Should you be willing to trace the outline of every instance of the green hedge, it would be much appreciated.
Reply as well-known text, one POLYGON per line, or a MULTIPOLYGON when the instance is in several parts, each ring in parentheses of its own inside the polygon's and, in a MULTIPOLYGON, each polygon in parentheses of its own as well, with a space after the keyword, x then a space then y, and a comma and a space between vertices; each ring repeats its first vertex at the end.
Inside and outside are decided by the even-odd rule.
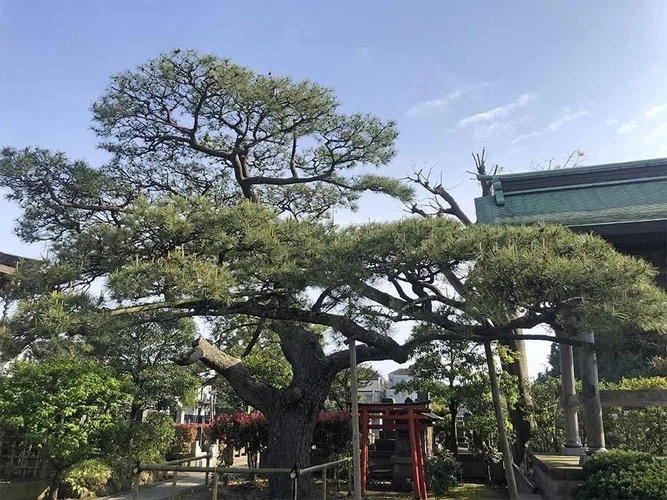
POLYGON ((609 452, 595 454, 584 466, 585 482, 573 492, 575 500, 614 499, 621 500, 667 500, 667 461, 655 458, 648 453, 614 450, 609 452))

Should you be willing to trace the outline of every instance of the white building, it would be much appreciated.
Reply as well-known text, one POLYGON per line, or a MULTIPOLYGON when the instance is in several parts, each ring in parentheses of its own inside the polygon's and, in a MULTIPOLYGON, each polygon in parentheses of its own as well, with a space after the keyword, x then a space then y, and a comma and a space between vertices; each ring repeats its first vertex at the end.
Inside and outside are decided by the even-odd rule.
POLYGON ((385 397, 387 382, 383 377, 378 375, 378 377, 363 387, 358 390, 359 400, 360 403, 381 403, 383 398, 385 397))
POLYGON ((386 392, 386 398, 393 398, 395 403, 404 403, 407 398, 414 402, 419 398, 416 392, 407 393, 401 392, 396 392, 395 386, 401 382, 407 382, 411 380, 411 376, 409 374, 409 369, 405 368, 400 368, 388 374, 388 384, 386 392))

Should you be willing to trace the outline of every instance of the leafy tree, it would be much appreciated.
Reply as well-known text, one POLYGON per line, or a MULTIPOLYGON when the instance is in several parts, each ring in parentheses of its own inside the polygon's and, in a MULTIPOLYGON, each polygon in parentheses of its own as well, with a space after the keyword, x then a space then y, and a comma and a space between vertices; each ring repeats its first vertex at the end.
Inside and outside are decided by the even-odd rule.
MULTIPOLYGON (((654 271, 648 264, 618 254, 602 240, 556 227, 467 227, 443 218, 407 220, 337 229, 323 216, 333 207, 352 206, 363 190, 383 191, 407 199, 412 192, 394 180, 357 174, 361 166, 383 166, 392 158, 396 127, 373 116, 341 114, 331 91, 313 83, 256 74, 231 62, 189 52, 175 52, 113 77, 110 88, 94 106, 95 128, 114 158, 110 164, 98 169, 42 149, 5 149, 0 156, 0 184, 24 210, 17 231, 27 241, 46 241, 52 253, 49 262, 22 266, 4 297, 17 304, 6 325, 19 345, 57 336, 83 337, 99 331, 198 317, 265 318, 268 332, 273 332, 293 375, 286 386, 276 387, 252 377, 243 359, 200 337, 180 363, 201 363, 223 376, 242 400, 266 415, 270 434, 264 466, 307 465, 315 422, 337 372, 349 368, 348 349, 324 353, 321 331, 324 326, 358 342, 358 362, 387 359, 403 363, 415 347, 436 340, 469 340, 483 343, 490 350, 492 341, 515 339, 514 330, 542 324, 564 324, 601 331, 618 322, 662 329, 666 318, 665 297, 650 281, 654 271), (398 321, 419 321, 439 328, 400 344, 388 334, 398 321), (94 280, 101 282, 102 295, 94 298, 87 290, 94 280)), ((290 488, 288 478, 276 478, 270 483, 273 497, 284 497, 290 488)), ((525 335, 523 339, 546 339, 539 335, 525 335)))
MULTIPOLYGON (((352 383, 351 372, 348 368, 337 373, 334 378, 327 398, 329 402, 333 403, 338 410, 348 410, 348 404, 351 400, 351 389, 352 383)), ((381 376, 378 371, 373 368, 368 366, 360 365, 357 370, 357 382, 360 389, 366 386, 381 376)))
MULTIPOLYGON (((667 420, 667 409, 663 407, 653 406, 646 407, 612 407, 604 408, 603 413, 605 424, 605 433, 607 441, 610 447, 627 449, 649 453, 654 456, 667 456, 667 430, 664 425, 667 420)), ((626 378, 617 383, 603 385, 601 389, 622 390, 638 390, 667 389, 667 377, 646 377, 644 378, 626 378)))
POLYGON ((193 323, 181 320, 173 324, 161 323, 146 324, 136 327, 130 327, 117 330, 103 330, 96 335, 89 336, 85 341, 91 345, 89 355, 109 366, 119 375, 128 376, 134 385, 132 408, 132 416, 137 417, 140 409, 168 410, 174 413, 179 407, 193 405, 196 401, 196 390, 201 384, 200 379, 195 371, 190 367, 181 367, 173 363, 173 358, 181 353, 191 342, 194 332, 193 323))
MULTIPOLYGON (((508 408, 515 434, 514 449, 515 460, 520 461, 524 453, 526 444, 530 441, 535 425, 531 412, 532 405, 525 343, 520 337, 520 330, 515 330, 512 337, 500 342, 514 355, 504 357, 505 362, 501 364, 504 373, 514 377, 518 390, 518 403, 508 408)), ((432 170, 416 169, 414 175, 407 178, 428 194, 428 198, 421 203, 413 203, 408 206, 411 212, 422 217, 444 217, 449 218, 469 227, 474 223, 466 214, 450 191, 444 187, 442 177, 437 182, 432 179, 432 170)), ((481 190, 482 196, 492 196, 494 188, 491 177, 503 169, 498 164, 488 167, 486 152, 483 148, 481 153, 472 155, 476 170, 470 173, 476 174, 481 190)), ((554 165, 554 160, 549 160, 548 165, 540 168, 559 168, 576 167, 583 161, 585 154, 579 150, 570 154, 561 165, 554 165)), ((461 290, 464 282, 457 275, 452 273, 447 278, 456 290, 461 290)), ((513 317, 517 315, 517 311, 507 311, 508 316, 513 317)), ((486 362, 491 368, 491 358, 486 362)), ((538 167, 533 163, 533 168, 538 167)))
MULTIPOLYGON (((415 391, 428 392, 432 400, 447 407, 449 414, 449 431, 447 435, 447 446, 454 456, 458 456, 457 427, 457 416, 460 409, 467 408, 467 402, 480 396, 478 388, 473 382, 485 368, 484 354, 477 343, 461 341, 436 341, 430 344, 420 346, 413 352, 414 362, 410 368, 411 380, 397 384, 397 391, 415 391)), ((417 337, 429 328, 419 325, 416 333, 417 337)), ((488 379, 483 387, 488 388, 488 379)))
MULTIPOLYGON (((609 382, 618 382, 624 378, 632 378, 646 376, 653 374, 661 374, 655 372, 655 364, 654 360, 658 360, 667 350, 667 341, 664 336, 658 332, 641 332, 626 330, 621 334, 609 336, 604 343, 596 346, 596 353, 598 360, 600 379, 609 382)), ((560 377, 560 357, 558 344, 554 344, 551 349, 548 360, 550 366, 545 372, 547 376, 560 377)), ((575 374, 579 374, 579 359, 575 356, 575 374)))
POLYGON ((50 500, 57 500, 58 488, 65 470, 78 462, 92 457, 99 453, 103 435, 128 408, 130 399, 125 382, 114 377, 109 369, 91 361, 71 359, 59 359, 38 363, 17 363, 9 376, 0 379, 0 425, 25 434, 38 445, 44 457, 48 459, 53 467, 54 473, 48 496, 50 500))

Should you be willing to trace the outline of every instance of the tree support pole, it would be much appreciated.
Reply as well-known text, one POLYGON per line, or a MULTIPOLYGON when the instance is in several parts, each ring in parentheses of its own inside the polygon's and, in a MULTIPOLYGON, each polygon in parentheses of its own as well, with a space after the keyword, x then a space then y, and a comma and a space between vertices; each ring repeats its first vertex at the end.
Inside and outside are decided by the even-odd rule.
POLYGON ((571 404, 571 400, 576 395, 574 365, 573 350, 572 345, 560 344, 559 348, 562 388, 562 397, 561 404, 564 412, 565 434, 565 442, 561 449, 561 455, 580 456, 586 454, 579 437, 578 412, 577 406, 571 404))
POLYGON ((350 362, 351 384, 352 434, 353 456, 354 500, 361 500, 361 477, 360 444, 359 414, 358 395, 356 341, 353 337, 350 341, 350 362))
POLYGON ((488 368, 493 400, 495 414, 499 435, 499 439, 502 453, 506 479, 507 481, 510 500, 519 500, 519 496, 513 469, 513 461, 506 430, 505 423, 505 417, 501 399, 500 391, 493 352, 490 339, 484 342, 486 358, 488 368))

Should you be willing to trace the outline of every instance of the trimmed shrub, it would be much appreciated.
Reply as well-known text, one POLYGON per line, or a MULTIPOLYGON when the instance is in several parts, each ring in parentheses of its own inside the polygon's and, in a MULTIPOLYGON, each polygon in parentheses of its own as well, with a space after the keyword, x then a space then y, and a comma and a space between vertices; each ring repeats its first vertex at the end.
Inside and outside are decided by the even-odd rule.
POLYGON ((112 470, 111 466, 101 459, 89 459, 78 463, 71 467, 67 472, 64 478, 63 482, 67 490, 70 490, 77 498, 91 496, 105 492, 108 483, 112 475, 112 470))
POLYGON ((442 451, 437 455, 426 460, 425 465, 425 469, 429 492, 433 493, 436 497, 443 495, 452 487, 461 484, 462 470, 461 465, 449 451, 442 451))
POLYGON ((190 453, 197 436, 197 428, 188 424, 176 424, 174 438, 173 438, 170 452, 173 454, 179 454, 186 455, 190 453))
POLYGON ((318 420, 315 429, 313 439, 313 445, 320 449, 324 458, 328 461, 334 456, 350 452, 351 444, 351 416, 349 412, 345 411, 338 411, 334 412, 321 412, 318 416, 318 420))
MULTIPOLYGON (((233 413, 220 415, 208 426, 208 432, 212 441, 222 441, 224 446, 239 449, 245 448, 251 453, 261 452, 266 446, 268 442, 268 424, 263 414, 258 412, 250 413, 233 413)), ((317 448, 322 449, 327 458, 342 453, 348 452, 351 445, 351 420, 349 412, 343 411, 336 412, 320 412, 313 436, 313 443, 317 448)))
POLYGON ((667 500, 667 461, 656 459, 647 453, 616 450, 610 452, 594 454, 584 466, 584 472, 586 478, 583 484, 575 490, 574 495, 575 500, 605 499, 632 500, 667 500))
POLYGON ((259 452, 265 447, 268 442, 268 427, 267 422, 263 414, 259 412, 253 412, 251 413, 232 413, 219 415, 210 425, 210 432, 211 438, 215 441, 222 441, 227 448, 231 447, 237 449, 247 448, 248 452, 253 453, 259 452))

